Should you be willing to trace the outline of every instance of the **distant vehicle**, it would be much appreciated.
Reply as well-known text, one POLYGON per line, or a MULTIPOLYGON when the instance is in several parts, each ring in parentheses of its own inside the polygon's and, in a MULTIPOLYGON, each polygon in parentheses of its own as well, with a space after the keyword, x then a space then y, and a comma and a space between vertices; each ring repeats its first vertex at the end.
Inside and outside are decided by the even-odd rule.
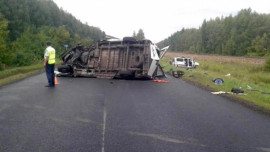
POLYGON ((159 63, 162 58, 165 54, 169 47, 167 47, 160 49, 154 44, 149 40, 137 40, 131 37, 126 37, 122 40, 116 39, 104 40, 100 41, 89 47, 83 46, 77 46, 62 54, 61 58, 63 62, 63 65, 58 67, 58 71, 64 74, 68 74, 74 76, 74 77, 79 76, 87 77, 106 78, 110 79, 115 78, 148 78, 152 79, 156 77, 165 75, 159 63))
POLYGON ((180 67, 191 68, 195 68, 200 65, 199 64, 199 63, 194 61, 192 58, 180 57, 175 57, 171 62, 173 66, 180 67))

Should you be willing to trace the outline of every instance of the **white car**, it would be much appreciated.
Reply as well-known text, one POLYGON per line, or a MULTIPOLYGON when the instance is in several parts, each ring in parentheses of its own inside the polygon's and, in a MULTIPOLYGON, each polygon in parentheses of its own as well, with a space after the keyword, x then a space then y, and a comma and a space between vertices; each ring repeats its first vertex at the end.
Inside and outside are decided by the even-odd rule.
POLYGON ((195 67, 199 66, 199 63, 194 61, 194 60, 190 58, 180 57, 175 57, 174 59, 173 57, 172 65, 173 65, 177 67, 193 68, 197 68, 195 67))

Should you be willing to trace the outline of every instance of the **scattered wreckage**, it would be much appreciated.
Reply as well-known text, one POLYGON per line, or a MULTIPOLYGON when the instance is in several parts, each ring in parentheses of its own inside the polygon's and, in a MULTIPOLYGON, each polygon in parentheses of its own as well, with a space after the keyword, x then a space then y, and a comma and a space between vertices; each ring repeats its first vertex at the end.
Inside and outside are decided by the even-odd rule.
POLYGON ((126 37, 121 40, 116 39, 110 40, 104 40, 100 41, 93 45, 89 47, 83 46, 77 46, 64 53, 60 56, 64 64, 58 67, 58 71, 62 74, 66 74, 71 75, 75 77, 80 76, 85 77, 108 78, 106 79, 119 78, 148 78, 152 79, 161 76, 165 75, 159 63, 159 62, 165 54, 169 47, 170 46, 160 49, 154 44, 149 40, 137 40, 131 37, 126 37))
POLYGON ((170 72, 171 73, 173 77, 178 78, 182 77, 184 75, 184 71, 179 70, 175 71, 171 69, 170 72))
POLYGON ((180 67, 189 68, 187 69, 193 68, 197 68, 195 67, 199 66, 199 63, 194 61, 193 59, 184 57, 176 57, 171 60, 173 61, 170 61, 173 66, 180 67))

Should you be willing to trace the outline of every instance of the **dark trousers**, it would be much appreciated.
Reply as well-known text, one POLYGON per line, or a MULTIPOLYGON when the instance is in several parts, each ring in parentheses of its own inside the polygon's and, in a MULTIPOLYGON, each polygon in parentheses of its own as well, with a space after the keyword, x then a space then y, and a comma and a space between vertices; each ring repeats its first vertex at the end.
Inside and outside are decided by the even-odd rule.
POLYGON ((50 86, 54 86, 55 85, 54 78, 55 77, 54 72, 54 66, 56 65, 52 64, 48 64, 47 62, 46 67, 46 73, 48 81, 48 83, 50 86))

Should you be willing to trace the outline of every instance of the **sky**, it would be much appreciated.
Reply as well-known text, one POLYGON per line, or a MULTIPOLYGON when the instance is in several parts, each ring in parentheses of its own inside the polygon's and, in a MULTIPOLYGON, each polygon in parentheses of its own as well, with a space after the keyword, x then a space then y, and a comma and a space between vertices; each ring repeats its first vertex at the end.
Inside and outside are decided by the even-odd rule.
POLYGON ((84 23, 88 23, 88 25, 98 27, 107 34, 121 39, 126 36, 132 36, 133 32, 138 32, 139 28, 143 30, 146 38, 151 40, 156 43, 170 36, 174 33, 181 30, 183 28, 199 28, 201 25, 204 19, 209 20, 218 17, 225 17, 231 15, 235 15, 242 9, 250 8, 258 13, 270 13, 270 0, 184 0, 111 0, 53 0, 59 7, 68 12, 84 23))

